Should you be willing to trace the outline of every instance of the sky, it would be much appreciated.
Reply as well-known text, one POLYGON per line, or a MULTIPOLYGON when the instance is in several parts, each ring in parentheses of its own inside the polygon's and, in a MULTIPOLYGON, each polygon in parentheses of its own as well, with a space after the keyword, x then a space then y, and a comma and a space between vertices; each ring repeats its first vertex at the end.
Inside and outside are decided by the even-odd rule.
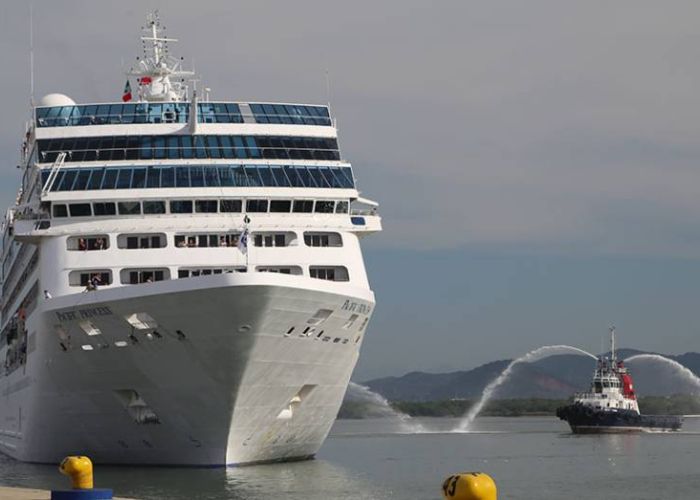
MULTIPOLYGON (((181 39, 173 51, 193 65, 214 99, 330 103, 338 122, 342 155, 352 163, 363 196, 379 201, 385 230, 362 241, 377 305, 354 378, 361 380, 419 370, 437 372, 470 368, 495 359, 515 357, 541 345, 565 343, 599 353, 609 325, 616 324, 621 346, 667 353, 700 352, 700 223, 700 120, 700 4, 693 1, 440 0, 330 1, 170 1, 34 0, 35 96, 61 91, 79 102, 119 100, 128 68, 140 52, 139 30, 149 10, 159 9, 169 35, 181 39)), ((18 181, 17 160, 24 122, 29 115, 29 3, 8 0, 0 5, 0 97, 4 114, 0 124, 0 203, 12 203, 18 181)))

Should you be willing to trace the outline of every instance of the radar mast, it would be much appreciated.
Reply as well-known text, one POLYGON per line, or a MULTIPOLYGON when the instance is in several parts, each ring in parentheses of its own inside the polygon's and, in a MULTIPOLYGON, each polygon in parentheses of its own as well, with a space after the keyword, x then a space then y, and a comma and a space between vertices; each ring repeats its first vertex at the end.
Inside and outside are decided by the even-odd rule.
POLYGON ((182 59, 177 59, 169 54, 169 44, 177 41, 177 39, 165 37, 165 28, 161 23, 157 10, 147 16, 147 23, 142 29, 144 34, 141 38, 144 54, 142 58, 137 57, 138 63, 128 71, 127 75, 137 77, 139 100, 169 102, 187 100, 187 86, 184 82, 186 78, 194 77, 194 71, 182 70, 182 59))

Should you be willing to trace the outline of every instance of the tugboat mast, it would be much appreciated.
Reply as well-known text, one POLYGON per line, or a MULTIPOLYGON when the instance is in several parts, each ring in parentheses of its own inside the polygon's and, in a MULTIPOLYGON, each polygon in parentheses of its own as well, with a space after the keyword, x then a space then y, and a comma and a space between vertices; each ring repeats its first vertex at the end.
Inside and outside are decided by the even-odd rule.
POLYGON ((612 326, 608 329, 610 330, 611 340, 611 360, 613 364, 613 366, 616 361, 615 342, 615 326, 612 326))

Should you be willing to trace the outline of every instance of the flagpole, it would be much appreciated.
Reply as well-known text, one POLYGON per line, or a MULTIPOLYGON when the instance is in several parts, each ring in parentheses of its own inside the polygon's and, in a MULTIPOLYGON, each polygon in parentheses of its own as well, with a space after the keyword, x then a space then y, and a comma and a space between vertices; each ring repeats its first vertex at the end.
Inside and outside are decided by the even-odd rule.
POLYGON ((247 244, 250 242, 250 234, 249 227, 250 219, 246 214, 244 217, 244 232, 245 230, 247 236, 246 239, 246 270, 248 273, 249 263, 250 249, 251 245, 247 244))

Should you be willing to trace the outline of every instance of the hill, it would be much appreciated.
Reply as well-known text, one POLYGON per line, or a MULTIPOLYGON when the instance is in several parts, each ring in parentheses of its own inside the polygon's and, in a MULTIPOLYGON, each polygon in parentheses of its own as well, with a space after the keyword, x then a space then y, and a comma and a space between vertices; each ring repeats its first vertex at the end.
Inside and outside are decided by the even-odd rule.
MULTIPOLYGON (((387 377, 367 381, 362 384, 392 401, 437 401, 455 399, 473 399, 478 397, 486 385, 497 377, 512 360, 499 360, 482 365, 470 370, 442 373, 412 372, 399 377, 387 377)), ((588 357, 576 355, 555 355, 536 362, 517 364, 510 379, 497 391, 496 398, 503 399, 533 398, 566 399, 574 392, 588 389, 596 361, 588 357)), ((666 364, 648 360, 637 360, 628 364, 634 378, 636 390, 640 396, 668 396, 674 394, 684 394, 697 393, 699 389, 694 383, 679 375, 679 371, 666 364)), ((665 356, 678 362, 696 374, 700 374, 700 354, 692 352, 679 355, 665 356)), ((622 348, 617 355, 622 359, 644 352, 622 348)))

